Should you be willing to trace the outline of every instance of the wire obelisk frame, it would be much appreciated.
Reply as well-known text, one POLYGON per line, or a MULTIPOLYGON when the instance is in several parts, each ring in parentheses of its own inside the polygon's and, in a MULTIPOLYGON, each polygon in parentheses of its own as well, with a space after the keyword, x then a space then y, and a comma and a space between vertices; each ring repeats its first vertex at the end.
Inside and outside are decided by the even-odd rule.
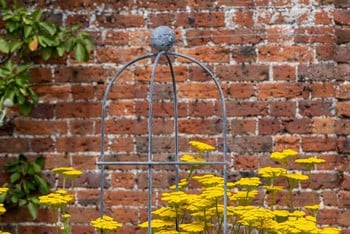
POLYGON ((175 168, 175 181, 177 186, 179 179, 179 165, 189 165, 193 164, 200 165, 222 165, 223 169, 224 185, 224 201, 223 233, 227 233, 227 151, 226 128, 226 111, 224 95, 218 80, 210 70, 201 62, 189 56, 179 53, 169 51, 173 46, 175 42, 175 34, 168 26, 161 26, 154 29, 151 35, 151 44, 158 52, 148 54, 138 57, 123 65, 117 73, 113 76, 106 89, 103 98, 101 120, 101 143, 100 160, 96 163, 100 168, 100 214, 103 215, 105 209, 104 204, 105 165, 146 165, 148 168, 148 202, 147 207, 148 229, 148 233, 152 234, 151 220, 152 222, 152 174, 153 166, 158 165, 173 165, 175 168), (179 142, 178 119, 178 104, 175 75, 170 57, 179 57, 198 65, 209 75, 214 82, 218 91, 221 104, 222 116, 222 128, 223 150, 222 161, 204 162, 198 162, 192 163, 179 161, 179 142), (137 62, 149 58, 154 58, 152 70, 149 83, 149 90, 147 99, 149 108, 148 113, 148 144, 147 161, 105 161, 105 121, 108 96, 112 87, 115 82, 126 69, 137 62), (153 117, 153 104, 154 82, 156 74, 156 69, 161 57, 165 57, 170 71, 172 82, 174 106, 173 105, 174 121, 174 161, 153 161, 153 125, 152 121, 153 117))

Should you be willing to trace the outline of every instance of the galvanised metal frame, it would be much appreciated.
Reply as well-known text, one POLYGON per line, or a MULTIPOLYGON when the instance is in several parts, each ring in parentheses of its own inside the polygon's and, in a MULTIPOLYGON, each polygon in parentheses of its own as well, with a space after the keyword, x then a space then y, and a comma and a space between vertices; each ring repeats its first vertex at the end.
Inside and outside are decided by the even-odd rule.
POLYGON ((175 35, 169 27, 161 26, 154 30, 151 36, 151 45, 159 51, 156 53, 152 53, 141 56, 134 59, 122 66, 120 70, 114 75, 107 87, 103 98, 101 120, 101 142, 100 161, 96 162, 100 169, 100 215, 102 216, 104 212, 104 181, 105 165, 148 165, 148 203, 147 207, 148 227, 148 234, 152 233, 151 223, 152 219, 152 171, 153 165, 175 165, 175 175, 176 187, 179 180, 179 165, 190 165, 195 164, 188 162, 179 162, 178 133, 178 113, 176 83, 172 62, 169 56, 179 57, 190 61, 201 67, 212 79, 215 82, 220 98, 222 110, 222 119, 223 123, 222 127, 223 147, 223 157, 221 161, 194 163, 197 165, 223 165, 224 189, 224 222, 223 233, 228 233, 227 216, 227 161, 226 118, 226 109, 224 96, 218 80, 210 70, 201 62, 189 56, 179 53, 168 51, 175 44, 175 35), (114 83, 120 76, 125 69, 139 61, 150 58, 155 57, 151 74, 148 98, 149 107, 148 120, 148 161, 125 161, 119 162, 109 161, 105 161, 104 143, 105 141, 105 121, 108 95, 114 83), (153 97, 154 81, 158 64, 161 57, 165 57, 167 61, 171 75, 172 80, 174 107, 174 127, 175 135, 174 139, 175 149, 175 157, 174 161, 162 162, 158 161, 154 161, 152 156, 153 148, 152 142, 153 130, 152 122, 153 116, 153 97))

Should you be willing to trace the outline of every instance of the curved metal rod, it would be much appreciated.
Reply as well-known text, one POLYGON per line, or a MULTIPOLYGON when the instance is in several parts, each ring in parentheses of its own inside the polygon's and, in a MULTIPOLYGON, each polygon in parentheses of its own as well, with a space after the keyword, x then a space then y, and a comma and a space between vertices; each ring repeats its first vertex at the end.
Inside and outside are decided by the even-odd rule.
MULTIPOLYGON (((127 68, 137 62, 141 60, 156 56, 157 55, 153 53, 151 54, 147 54, 136 58, 127 63, 121 67, 118 71, 112 78, 108 85, 104 94, 102 105, 101 122, 101 130, 100 155, 100 162, 104 162, 105 157, 104 153, 105 125, 105 118, 107 101, 108 95, 113 84, 119 77, 122 72, 127 68)), ((104 164, 100 164, 101 169, 100 174, 101 172, 100 181, 100 194, 101 192, 100 199, 100 216, 102 216, 104 212, 104 172, 105 166, 104 164)))
MULTIPOLYGON (((174 71, 171 60, 167 54, 165 54, 165 56, 167 60, 171 74, 172 80, 173 92, 174 108, 173 106, 174 112, 174 130, 175 134, 174 138, 175 146, 175 156, 174 160, 175 162, 179 162, 178 151, 179 153, 178 134, 178 105, 177 92, 175 76, 174 71)), ((177 163, 175 166, 175 179, 176 191, 178 190, 179 174, 179 166, 177 163)))
MULTIPOLYGON (((156 70, 156 69, 158 65, 160 57, 166 52, 162 51, 161 50, 156 56, 152 70, 151 76, 150 79, 149 96, 148 100, 149 104, 148 127, 148 163, 152 163, 153 159, 153 123, 152 124, 153 118, 153 102, 154 82, 156 70)), ((147 212, 148 220, 148 234, 152 234, 152 228, 151 224, 152 220, 152 185, 153 187, 152 178, 152 165, 150 164, 148 166, 148 208, 147 212)))
POLYGON ((224 164, 224 183, 224 220, 223 220, 225 225, 224 226, 223 233, 227 233, 227 153, 226 124, 226 118, 227 120, 226 112, 226 108, 224 95, 218 80, 215 76, 204 64, 192 57, 182 54, 174 52, 169 52, 165 53, 168 55, 172 55, 176 57, 181 57, 189 60, 194 63, 198 65, 210 75, 213 81, 214 81, 219 92, 220 97, 222 105, 223 130, 222 131, 223 136, 224 164))

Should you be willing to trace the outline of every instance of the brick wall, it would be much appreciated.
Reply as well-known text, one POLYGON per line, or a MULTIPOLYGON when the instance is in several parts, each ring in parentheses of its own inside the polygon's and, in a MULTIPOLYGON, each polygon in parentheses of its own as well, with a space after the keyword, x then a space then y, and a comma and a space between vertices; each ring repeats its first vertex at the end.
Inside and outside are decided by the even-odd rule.
MULTIPOLYGON (((99 172, 95 164, 99 156, 101 100, 107 83, 122 64, 138 56, 152 51, 149 41, 151 30, 160 25, 167 25, 173 28, 177 37, 175 51, 192 56, 204 62, 220 80, 226 98, 228 119, 228 144, 232 176, 254 174, 258 168, 272 163, 268 158, 270 152, 290 148, 300 151, 303 156, 315 155, 326 159, 327 163, 313 172, 312 181, 322 206, 318 216, 320 225, 336 225, 344 228, 344 233, 350 233, 350 176, 349 171, 350 135, 350 2, 346 0, 208 0, 125 0, 121 1, 63 0, 41 1, 22 1, 44 9, 51 20, 68 25, 77 22, 92 34, 96 45, 89 62, 80 64, 68 57, 50 60, 48 64, 38 63, 31 72, 35 90, 40 96, 40 103, 28 118, 13 112, 10 124, 0 130, 0 147, 1 165, 22 153, 30 157, 44 155, 47 159, 46 169, 61 166, 71 166, 84 170, 84 175, 77 180, 76 203, 71 209, 74 225, 74 233, 94 233, 87 223, 98 216, 99 172)), ((113 88, 110 97, 109 110, 106 122, 106 156, 108 160, 144 160, 147 154, 147 90, 152 60, 146 60, 126 71, 113 88)), ((213 83, 197 66, 181 59, 175 59, 174 67, 179 93, 179 114, 180 150, 186 152, 189 148, 186 142, 191 139, 202 139, 221 148, 221 132, 220 109, 213 83)), ((106 210, 125 225, 121 233, 135 233, 136 224, 146 219, 147 177, 143 167, 121 167, 113 166, 108 169, 106 184, 106 210)), ((171 160, 173 149, 173 119, 171 86, 169 72, 163 61, 158 70, 155 89, 154 148, 155 158, 161 160, 171 160)), ((42 209, 37 222, 33 223, 24 209, 3 217, 3 221, 13 233, 51 233, 53 217, 49 211, 42 209)), ((173 183, 174 175, 168 166, 155 171, 155 200, 159 191, 173 183)), ((55 177, 48 173, 48 177, 55 186, 55 177)))

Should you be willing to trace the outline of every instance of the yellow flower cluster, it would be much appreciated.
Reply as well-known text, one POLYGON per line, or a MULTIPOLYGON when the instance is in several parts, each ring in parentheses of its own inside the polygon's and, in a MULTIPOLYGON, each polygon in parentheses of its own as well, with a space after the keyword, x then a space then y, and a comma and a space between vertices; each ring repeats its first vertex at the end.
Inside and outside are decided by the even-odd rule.
POLYGON ((199 152, 207 152, 215 150, 215 147, 211 146, 211 145, 198 141, 189 141, 189 144, 199 152))
POLYGON ((281 152, 273 152, 270 156, 270 158, 275 160, 277 161, 284 162, 289 159, 289 158, 294 157, 298 155, 298 152, 295 151, 290 149, 286 149, 281 152))
POLYGON ((95 220, 91 221, 91 225, 96 229, 98 230, 109 231, 113 231, 121 227, 122 227, 122 225, 114 220, 112 217, 105 215, 101 216, 103 217, 98 218, 95 220))
POLYGON ((7 192, 8 190, 8 188, 4 187, 0 187, 0 195, 7 192))
POLYGON ((40 204, 48 207, 57 209, 58 208, 63 207, 67 205, 74 200, 74 195, 70 194, 65 190, 58 190, 54 192, 47 195, 40 196, 39 199, 40 204))
POLYGON ((81 175, 82 175, 83 172, 79 170, 77 170, 71 167, 60 167, 52 169, 52 172, 60 174, 61 176, 70 178, 74 179, 81 175))
POLYGON ((181 161, 186 162, 190 162, 194 163, 199 162, 205 162, 206 160, 201 157, 189 155, 187 154, 186 154, 180 157, 180 159, 181 161))
POLYGON ((287 170, 283 168, 281 168, 275 167, 277 168, 271 167, 265 167, 260 169, 259 168, 258 173, 259 175, 264 178, 276 178, 281 176, 285 174, 286 174, 287 170))
POLYGON ((5 206, 4 208, 4 204, 0 203, 0 215, 4 214, 6 211, 5 206))

